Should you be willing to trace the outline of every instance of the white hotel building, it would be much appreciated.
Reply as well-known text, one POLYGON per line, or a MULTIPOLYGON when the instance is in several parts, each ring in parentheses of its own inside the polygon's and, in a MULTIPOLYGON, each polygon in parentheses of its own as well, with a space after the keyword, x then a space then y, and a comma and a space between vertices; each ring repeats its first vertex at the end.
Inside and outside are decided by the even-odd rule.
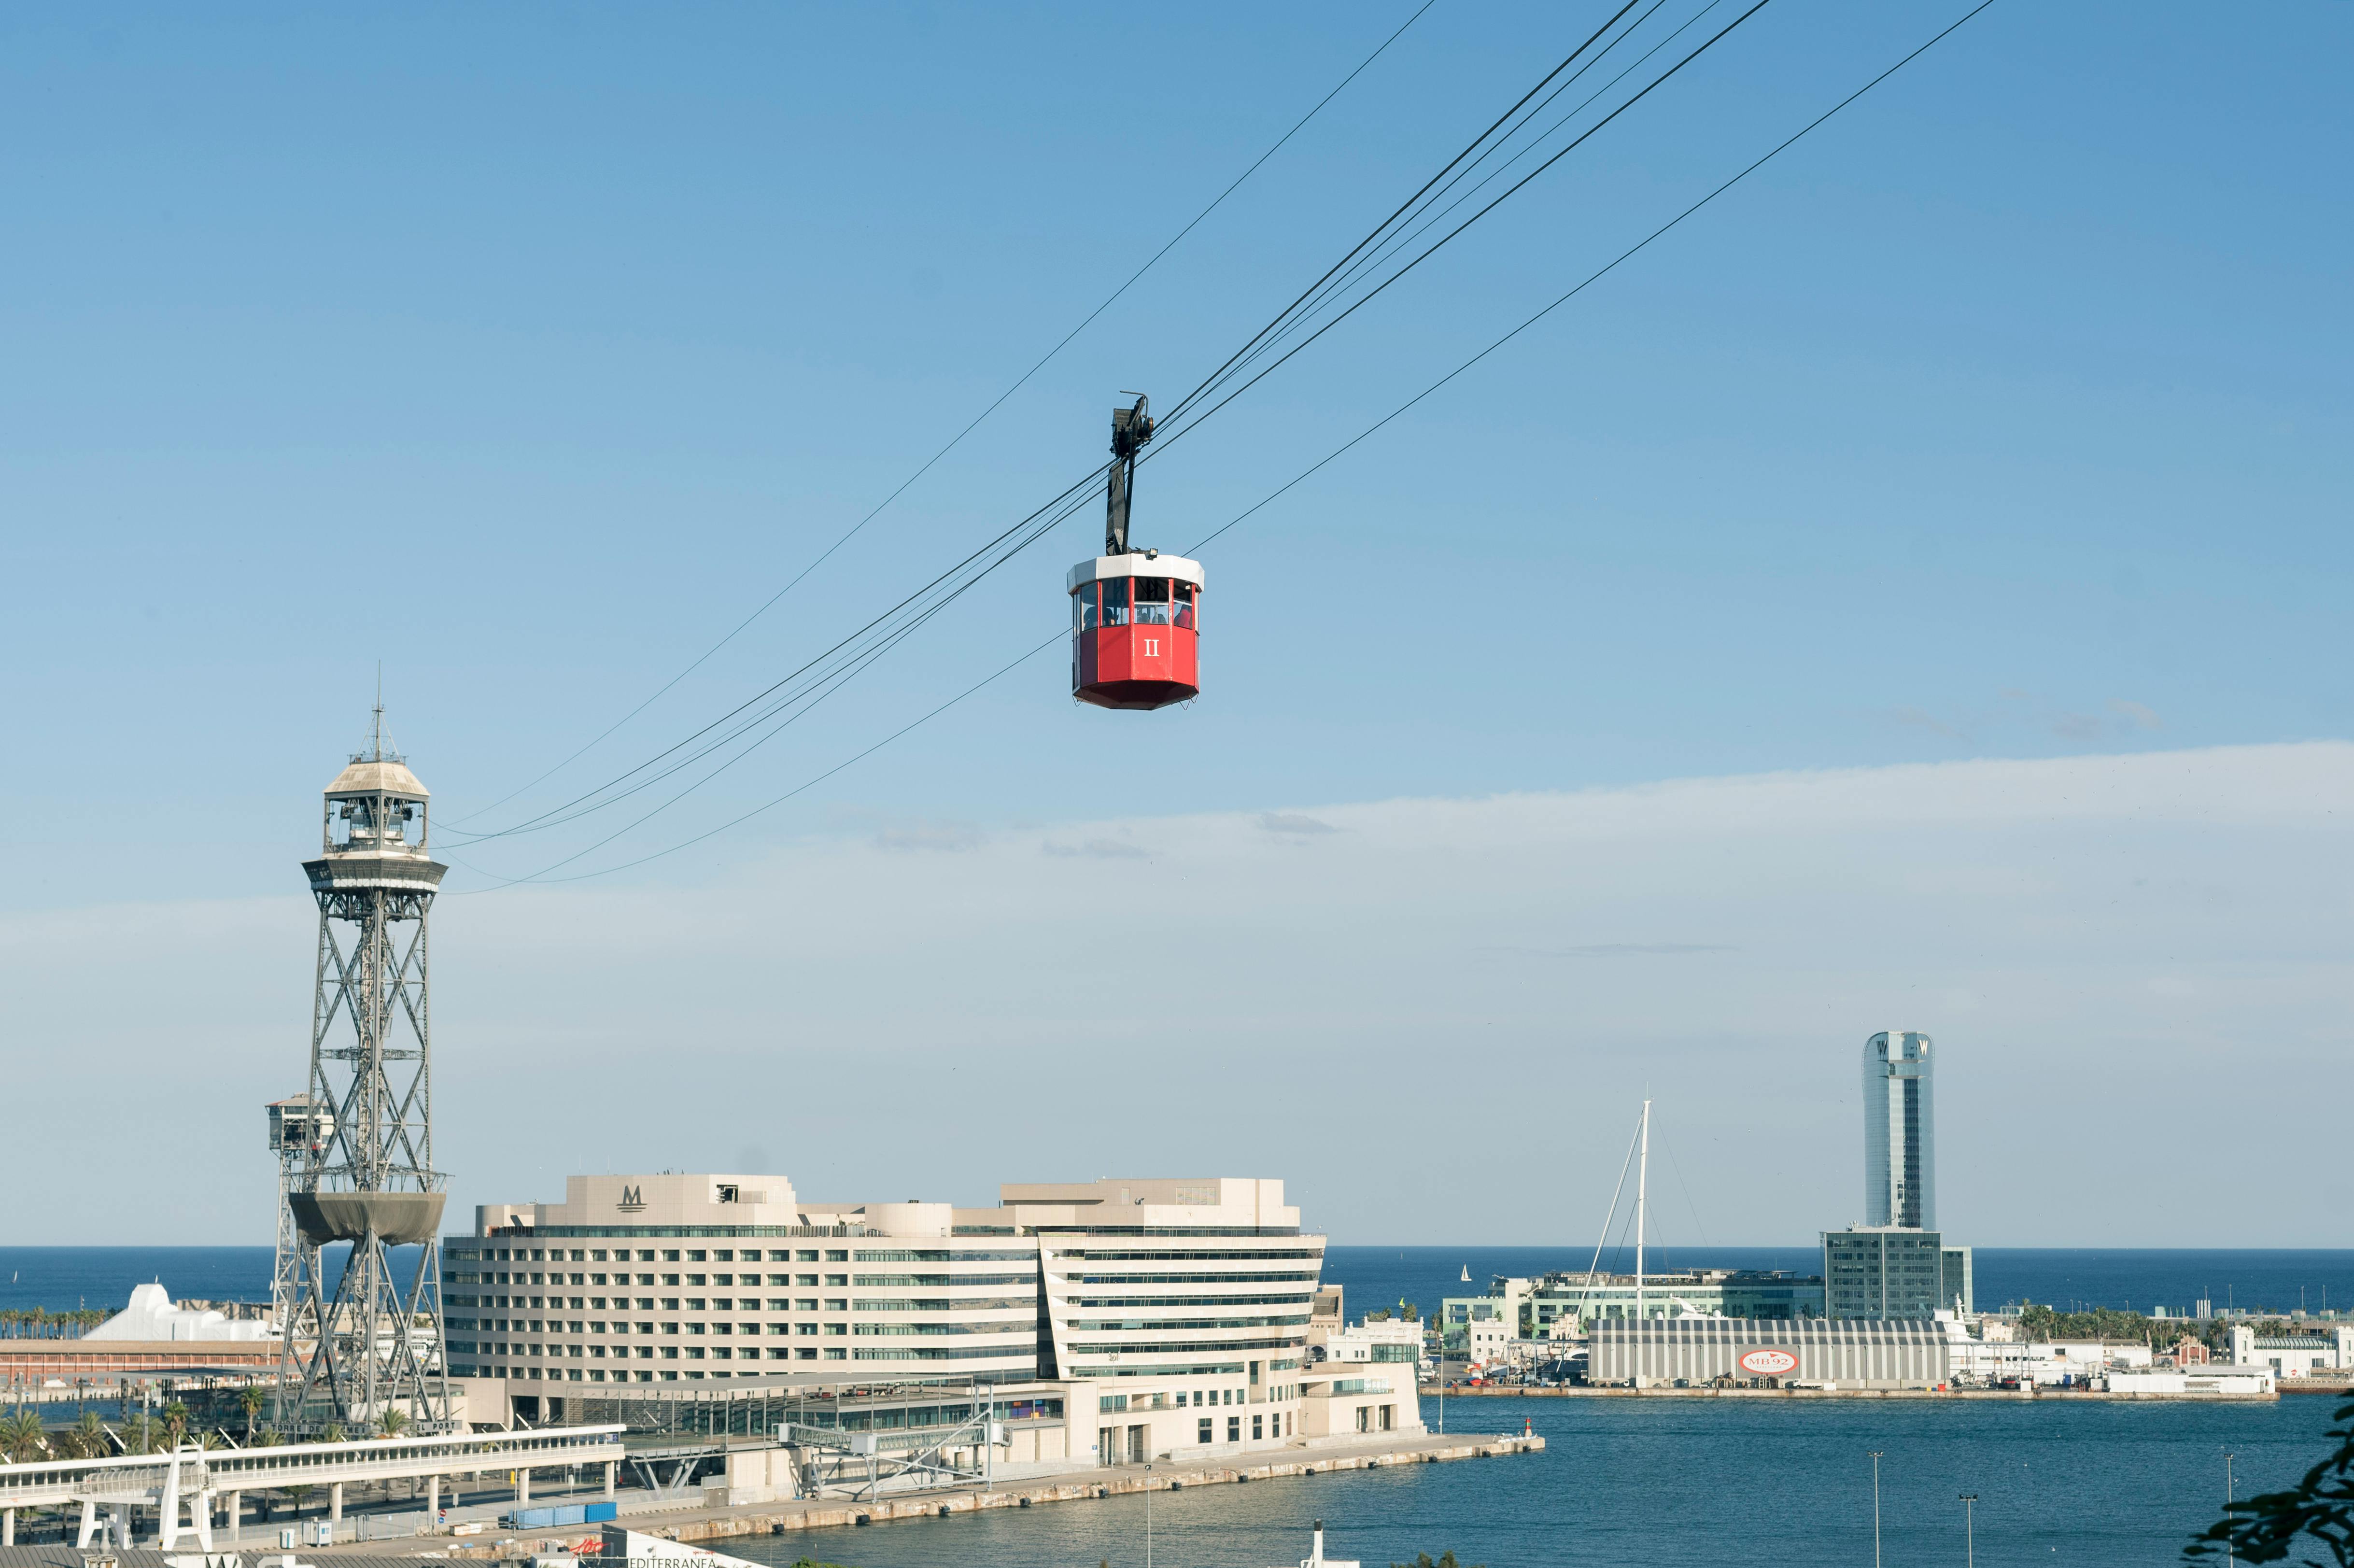
POLYGON ((478 1421, 523 1399, 544 1417, 608 1398, 725 1398, 826 1388, 987 1385, 1016 1419, 1008 1459, 1141 1462, 1150 1457, 1288 1444, 1363 1431, 1421 1429, 1410 1366, 1402 1381, 1337 1375, 1309 1341, 1326 1240, 1303 1231, 1278 1180, 1154 1179, 1003 1187, 993 1209, 917 1202, 843 1205, 803 1203, 781 1175, 668 1174, 569 1177, 563 1203, 482 1206, 474 1234, 443 1243, 447 1361, 478 1421))

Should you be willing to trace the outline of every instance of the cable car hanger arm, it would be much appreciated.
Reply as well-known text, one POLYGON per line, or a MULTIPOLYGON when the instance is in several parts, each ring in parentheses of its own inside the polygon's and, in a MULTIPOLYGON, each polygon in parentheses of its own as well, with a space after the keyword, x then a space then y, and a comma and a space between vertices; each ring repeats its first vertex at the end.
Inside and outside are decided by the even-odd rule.
POLYGON ((1106 556, 1129 554, 1129 531, 1130 503, 1138 452, 1152 437, 1154 427, 1146 396, 1139 394, 1132 408, 1113 409, 1111 450, 1114 460, 1108 473, 1106 556))

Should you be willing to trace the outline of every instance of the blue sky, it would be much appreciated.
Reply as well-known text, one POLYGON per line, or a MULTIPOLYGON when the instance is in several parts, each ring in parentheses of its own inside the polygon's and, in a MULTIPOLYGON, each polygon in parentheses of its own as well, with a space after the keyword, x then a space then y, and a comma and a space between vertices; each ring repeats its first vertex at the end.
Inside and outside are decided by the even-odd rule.
MULTIPOLYGON (((323 12, 15 7, 0 23, 0 208, 9 215, 0 341, 0 542, 7 581, 3 908, 52 935, 113 906, 291 900, 321 786, 360 736, 380 660, 395 731, 451 821, 513 791, 642 700, 825 547, 1052 344, 1407 16, 1399 7, 1193 7, 1119 19, 1083 7, 323 12)), ((1640 787, 1652 781, 2343 739, 2349 308, 2347 9, 1997 5, 1624 270, 1209 549, 1204 700, 1156 716, 1074 709, 1055 652, 748 828, 583 888, 619 926, 832 841, 971 843, 1069 824, 1640 787)), ((1174 399, 1564 52, 1604 11, 1438 3, 1208 221, 857 539, 642 719, 519 805, 638 760, 799 662, 1097 462, 1119 388, 1174 399)), ((1951 21, 1961 5, 1776 3, 1432 262, 1144 472, 1138 537, 1178 548, 1228 520, 1951 21)), ((1013 563, 815 715, 624 848, 660 848, 826 770, 1055 631, 1065 566, 1096 548, 1091 513, 1013 563)), ((298 1067, 306 943, 258 934, 205 1029, 254 1042, 255 1098, 298 1067)), ((536 842, 466 853, 453 890, 544 864, 536 842)), ((554 1029, 591 1022, 523 966, 500 977, 554 1029)), ((1819 1021, 1841 1085, 1871 1017, 1819 1021)), ((844 1031, 921 1032, 885 988, 844 1031)), ((1475 896, 1431 865, 1405 920, 1475 896)), ((135 1030, 63 1010, 58 1028, 84 1045, 135 1030)))

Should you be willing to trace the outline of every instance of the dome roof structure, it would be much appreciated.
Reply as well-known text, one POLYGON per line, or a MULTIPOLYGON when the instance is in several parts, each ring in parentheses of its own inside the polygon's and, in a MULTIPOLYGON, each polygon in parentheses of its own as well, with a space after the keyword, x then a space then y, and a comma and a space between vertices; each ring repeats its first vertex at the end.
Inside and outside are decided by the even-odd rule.
POLYGON ((323 791, 328 797, 385 793, 415 800, 429 799, 429 791, 403 762, 394 758, 355 758, 323 791))

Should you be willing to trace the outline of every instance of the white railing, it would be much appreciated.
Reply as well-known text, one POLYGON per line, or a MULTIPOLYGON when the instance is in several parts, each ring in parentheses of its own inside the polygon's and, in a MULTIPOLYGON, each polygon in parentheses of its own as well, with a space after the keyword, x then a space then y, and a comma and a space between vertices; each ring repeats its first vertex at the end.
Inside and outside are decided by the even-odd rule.
MULTIPOLYGON (((500 1469, 528 1469, 618 1460, 623 1457, 620 1425, 511 1432, 405 1437, 199 1451, 183 1448, 177 1457, 182 1490, 235 1491, 500 1469)), ((175 1459, 172 1455, 146 1454, 83 1460, 57 1460, 0 1465, 0 1508, 54 1507, 88 1497, 162 1492, 175 1459)))

